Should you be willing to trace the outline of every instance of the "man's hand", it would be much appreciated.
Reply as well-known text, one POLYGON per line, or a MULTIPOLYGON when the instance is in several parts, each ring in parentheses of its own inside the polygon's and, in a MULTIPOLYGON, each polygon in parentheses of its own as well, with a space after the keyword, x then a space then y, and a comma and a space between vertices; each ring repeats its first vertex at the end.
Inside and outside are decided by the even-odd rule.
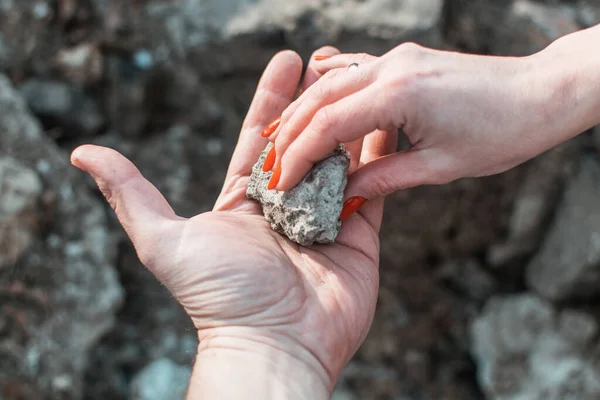
MULTIPOLYGON (((143 177, 133 164, 114 150, 87 145, 74 150, 71 159, 73 164, 92 175, 131 239, 142 262, 168 288, 189 314, 198 331, 199 352, 189 391, 190 398, 281 399, 289 398, 324 399, 329 397, 341 371, 366 336, 373 317, 378 289, 378 236, 382 215, 383 200, 374 200, 345 222, 335 244, 301 247, 273 231, 265 220, 257 203, 246 199, 245 193, 252 167, 267 142, 260 134, 266 125, 283 111, 292 100, 301 76, 302 62, 296 53, 286 51, 276 55, 265 71, 246 119, 222 191, 213 210, 186 220, 177 216, 157 189, 143 177)), ((354 160, 355 164, 366 163, 395 149, 396 136, 377 131, 366 137, 354 160)), ((311 64, 305 78, 304 89, 320 77, 311 64)), ((336 49, 324 48, 317 53, 334 54, 336 49)))

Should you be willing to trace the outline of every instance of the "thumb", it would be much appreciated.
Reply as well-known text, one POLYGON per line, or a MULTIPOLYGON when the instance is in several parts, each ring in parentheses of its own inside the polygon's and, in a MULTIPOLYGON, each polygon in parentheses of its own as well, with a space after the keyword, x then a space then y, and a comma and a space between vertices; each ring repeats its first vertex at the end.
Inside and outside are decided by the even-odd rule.
POLYGON ((393 193, 399 190, 430 183, 434 183, 433 173, 430 167, 428 150, 409 150, 384 156, 367 163, 351 175, 349 177, 348 183, 345 191, 347 199, 359 196, 369 200, 379 197, 384 197, 393 193))
POLYGON ((71 163, 78 168, 91 175, 108 202, 115 212, 121 224, 132 241, 140 259, 147 267, 155 261, 165 226, 178 218, 158 189, 142 176, 138 169, 127 159, 115 150, 103 147, 90 145, 85 145, 77 148, 71 153, 71 163))

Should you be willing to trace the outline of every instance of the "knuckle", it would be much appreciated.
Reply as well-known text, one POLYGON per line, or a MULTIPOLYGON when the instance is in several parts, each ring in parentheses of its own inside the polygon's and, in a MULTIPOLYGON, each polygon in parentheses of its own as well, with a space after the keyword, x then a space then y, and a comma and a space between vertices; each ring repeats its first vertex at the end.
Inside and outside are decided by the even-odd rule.
POLYGON ((317 134, 322 135, 326 134, 330 130, 333 125, 333 117, 329 108, 327 106, 320 109, 315 115, 313 119, 313 123, 317 134))
POLYGON ((424 48, 420 45, 414 42, 405 42, 396 47, 396 50, 401 53, 405 55, 410 55, 412 56, 421 54, 424 48))
POLYGON ((371 181, 371 192, 374 196, 379 197, 384 197, 389 195, 393 193, 398 190, 394 184, 394 178, 386 174, 380 174, 373 177, 371 181))
POLYGON ((382 57, 389 61, 393 60, 393 64, 400 62, 402 66, 401 70, 406 71, 415 71, 421 68, 424 63, 424 58, 427 53, 427 49, 418 44, 411 42, 406 42, 399 45, 393 49, 387 54, 382 57))
POLYGON ((321 82, 317 82, 319 83, 315 88, 315 94, 318 99, 319 99, 321 103, 322 101, 329 98, 331 94, 331 90, 330 87, 329 82, 325 81, 321 82))
POLYGON ((359 63, 363 62, 367 62, 371 61, 377 57, 375 57, 367 53, 359 53, 355 55, 355 61, 359 63))
POLYGON ((341 68, 334 68, 336 69, 332 69, 326 72, 319 81, 320 82, 326 82, 335 79, 341 74, 341 68))
POLYGON ((297 107, 297 105, 293 102, 284 110, 281 116, 281 119, 282 123, 290 120, 294 112, 294 111, 297 107))

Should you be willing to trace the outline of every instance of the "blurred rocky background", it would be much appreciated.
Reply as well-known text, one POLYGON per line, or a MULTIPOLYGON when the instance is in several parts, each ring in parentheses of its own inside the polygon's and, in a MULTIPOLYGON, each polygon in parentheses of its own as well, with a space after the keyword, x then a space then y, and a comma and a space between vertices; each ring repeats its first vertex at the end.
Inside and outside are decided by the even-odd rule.
MULTIPOLYGON (((307 60, 312 50, 329 43, 345 51, 381 54, 407 40, 433 47, 486 54, 525 55, 538 51, 562 35, 600 22, 600 3, 596 0, 308 0, 0 0, 0 400, 61 399, 167 400, 182 398, 195 354, 196 335, 186 316, 166 291, 138 262, 132 247, 90 179, 68 165, 68 153, 80 143, 94 143, 114 147, 133 160, 145 176, 158 186, 181 216, 190 216, 210 209, 220 187, 242 121, 264 65, 277 50, 291 47, 307 60)), ((381 288, 375 321, 367 339, 345 371, 333 395, 336 400, 600 399, 600 161, 600 132, 591 131, 501 176, 402 191, 388 199, 382 236, 381 288)))

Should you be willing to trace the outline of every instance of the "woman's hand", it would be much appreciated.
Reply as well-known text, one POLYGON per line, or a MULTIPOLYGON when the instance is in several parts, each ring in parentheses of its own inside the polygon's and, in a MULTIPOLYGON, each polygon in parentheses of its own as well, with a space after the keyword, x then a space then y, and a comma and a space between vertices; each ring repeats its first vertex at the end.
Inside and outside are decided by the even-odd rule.
MULTIPOLYGON (((271 230, 256 202, 247 200, 245 194, 252 168, 268 141, 260 135, 265 126, 288 106, 294 96, 302 71, 302 63, 297 54, 287 51, 275 56, 264 73, 244 124, 222 191, 213 210, 189 219, 178 217, 155 187, 143 177, 134 165, 114 150, 95 146, 83 146, 73 151, 71 163, 92 175, 130 237, 142 262, 173 294, 194 321, 200 341, 199 352, 190 387, 189 398, 282 399, 327 399, 341 371, 366 336, 373 317, 378 290, 379 232, 382 215, 383 200, 373 201, 356 216, 344 224, 335 244, 300 247, 271 230)), ((377 131, 365 141, 359 161, 366 163, 395 149, 395 135, 377 131)), ((320 77, 312 62, 304 82, 304 89, 320 77)), ((333 54, 335 49, 323 48, 320 53, 333 54)))
POLYGON ((379 58, 363 54, 343 54, 330 57, 318 57, 314 68, 325 75, 284 111, 277 129, 267 133, 275 144, 277 158, 274 168, 280 174, 276 190, 286 190, 297 184, 314 163, 322 159, 339 143, 347 143, 352 148, 374 129, 394 131, 401 128, 412 144, 412 149, 379 158, 363 166, 351 176, 346 192, 348 197, 360 196, 369 199, 387 195, 397 190, 424 184, 443 184, 459 178, 489 175, 505 171, 537 155, 599 122, 600 90, 598 71, 600 67, 597 55, 585 56, 600 38, 600 31, 596 28, 560 40, 548 49, 534 56, 519 58, 481 56, 433 50, 413 44, 403 44, 379 58), (350 63, 359 63, 357 68, 349 68, 350 63))

